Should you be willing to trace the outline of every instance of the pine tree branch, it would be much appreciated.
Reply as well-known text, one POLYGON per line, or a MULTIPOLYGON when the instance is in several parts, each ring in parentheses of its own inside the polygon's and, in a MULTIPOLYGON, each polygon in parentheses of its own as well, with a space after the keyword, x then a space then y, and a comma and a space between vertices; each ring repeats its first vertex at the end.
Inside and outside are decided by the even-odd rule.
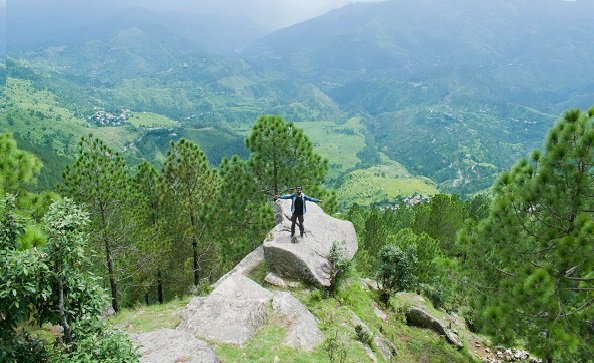
POLYGON ((580 307, 573 311, 568 313, 557 315, 560 317, 567 317, 571 315, 575 314, 585 309, 594 303, 594 298, 592 298, 580 307))
POLYGON ((489 261, 485 259, 484 261, 489 265, 501 273, 509 277, 516 277, 516 275, 503 270, 499 268, 489 261))
POLYGON ((574 281, 586 281, 584 282, 594 281, 594 278, 575 278, 566 276, 567 279, 574 281))

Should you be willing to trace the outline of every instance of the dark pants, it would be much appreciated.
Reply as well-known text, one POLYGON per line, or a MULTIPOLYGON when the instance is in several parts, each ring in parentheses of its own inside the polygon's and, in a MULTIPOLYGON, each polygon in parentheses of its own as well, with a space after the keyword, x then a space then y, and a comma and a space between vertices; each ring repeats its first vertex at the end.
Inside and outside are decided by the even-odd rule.
POLYGON ((291 235, 293 236, 295 233, 295 225, 298 218, 299 221, 300 236, 304 236, 304 228, 303 224, 304 220, 303 215, 300 215, 292 214, 291 219, 292 224, 291 225, 291 235))

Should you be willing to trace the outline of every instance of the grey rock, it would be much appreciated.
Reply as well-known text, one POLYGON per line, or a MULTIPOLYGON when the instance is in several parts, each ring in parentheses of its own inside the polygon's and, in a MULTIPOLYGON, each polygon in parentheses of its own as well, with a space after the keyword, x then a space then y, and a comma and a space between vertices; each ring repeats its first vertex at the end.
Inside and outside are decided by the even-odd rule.
POLYGON ((352 315, 352 322, 354 326, 360 325, 366 333, 373 337, 373 343, 377 348, 379 352, 387 362, 391 361, 392 357, 392 351, 396 352, 395 351, 395 345, 393 350, 392 348, 393 344, 384 338, 373 333, 368 327, 360 318, 358 315, 353 312, 352 315))
MULTIPOLYGON (((355 230, 351 222, 337 219, 326 214, 316 203, 307 202, 307 211, 304 222, 305 232, 305 239, 297 238, 298 243, 291 243, 290 234, 291 200, 284 200, 278 199, 274 205, 276 225, 271 231, 263 244, 264 252, 268 270, 282 277, 304 281, 316 285, 326 287, 330 285, 330 263, 327 257, 334 242, 341 244, 344 249, 344 257, 351 260, 358 248, 358 244, 355 230)), ((296 225, 296 233, 299 233, 299 229, 296 225)))
POLYGON ((271 272, 268 272, 265 277, 264 281, 272 285, 283 288, 283 289, 287 288, 287 285, 283 279, 275 274, 271 272))
POLYGON ((424 328, 428 328, 432 329, 440 334, 445 336, 449 343, 455 345, 458 349, 462 349, 463 345, 459 338, 448 329, 445 324, 429 313, 422 309, 417 307, 410 307, 406 313, 407 323, 410 325, 424 328))
POLYGON ((140 346, 138 351, 143 356, 138 360, 142 363, 182 362, 191 363, 218 363, 222 362, 211 347, 207 343, 196 338, 191 334, 186 332, 170 329, 163 329, 155 331, 132 336, 133 340, 140 346))
POLYGON ((271 292, 243 275, 237 273, 227 277, 208 297, 196 297, 191 300, 182 314, 182 321, 177 329, 207 339, 230 343, 243 344, 255 335, 258 329, 264 325, 267 316, 266 305, 272 296, 271 292))
POLYGON ((262 303, 267 302, 274 295, 268 290, 244 275, 239 274, 235 274, 226 279, 213 290, 210 296, 214 296, 218 295, 225 298, 237 300, 256 300, 262 303))
POLYGON ((231 270, 219 279, 213 286, 216 287, 218 286, 229 277, 236 274, 240 274, 246 276, 255 271, 261 264, 265 262, 263 246, 261 245, 256 249, 246 256, 231 270))
POLYGON ((324 335, 318 327, 318 320, 301 302, 287 292, 278 292, 273 299, 272 303, 273 311, 277 314, 284 316, 284 324, 287 328, 287 335, 283 341, 283 343, 294 348, 298 348, 310 352, 318 345, 324 341, 324 335))

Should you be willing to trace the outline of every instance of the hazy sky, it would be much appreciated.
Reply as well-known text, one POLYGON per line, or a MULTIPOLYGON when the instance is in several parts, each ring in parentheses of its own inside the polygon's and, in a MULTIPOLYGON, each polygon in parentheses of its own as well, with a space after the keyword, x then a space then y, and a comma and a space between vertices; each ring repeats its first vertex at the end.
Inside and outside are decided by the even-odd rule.
MULTIPOLYGON (((130 8, 139 7, 158 12, 182 12, 186 14, 213 14, 231 17, 246 17, 262 28, 271 31, 292 25, 323 14, 330 10, 344 6, 354 0, 9 0, 0 0, 0 10, 6 9, 7 18, 1 19, 0 36, 7 34, 0 41, 0 56, 5 54, 4 49, 7 44, 35 44, 35 39, 45 38, 59 32, 93 24, 130 8)), ((357 1, 374 2, 379 0, 359 0, 357 1)))
MULTIPOLYGON (((7 3, 8 11, 8 24, 11 25, 11 17, 20 18, 28 15, 34 23, 37 19, 44 20, 55 19, 54 24, 58 29, 64 20, 83 23, 94 17, 103 16, 124 10, 131 7, 141 7, 157 11, 182 11, 186 13, 211 13, 233 17, 244 16, 251 18, 256 24, 263 25, 271 30, 281 27, 288 26, 322 14, 334 8, 339 8, 353 0, 12 0, 7 3)), ((366 1, 378 1, 376 0, 362 0, 366 1)))

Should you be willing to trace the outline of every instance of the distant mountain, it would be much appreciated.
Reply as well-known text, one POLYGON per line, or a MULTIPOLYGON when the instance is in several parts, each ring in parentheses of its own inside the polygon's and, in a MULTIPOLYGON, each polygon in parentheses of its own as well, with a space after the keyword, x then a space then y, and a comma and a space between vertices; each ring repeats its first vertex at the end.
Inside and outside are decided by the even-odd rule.
POLYGON ((411 81, 434 79, 458 72, 471 72, 480 75, 487 82, 483 87, 499 88, 497 95, 511 102, 520 103, 555 113, 565 109, 569 100, 580 101, 576 106, 589 107, 585 95, 594 96, 594 22, 590 21, 594 9, 594 2, 581 0, 575 1, 547 0, 536 2, 529 0, 459 0, 451 1, 429 0, 392 0, 379 3, 354 3, 303 23, 277 31, 257 41, 244 51, 243 55, 258 65, 324 83, 341 86, 353 80, 362 81, 378 78, 411 81))
MULTIPOLYGON (((588 108, 594 100, 594 23, 588 19, 594 4, 582 1, 543 0, 537 6, 527 0, 455 0, 446 2, 437 0, 395 0, 378 3, 353 3, 307 22, 269 33, 245 19, 131 9, 83 24, 75 31, 59 29, 50 37, 39 39, 37 47, 9 46, 8 79, 12 86, 10 120, 23 136, 29 132, 37 143, 58 144, 64 149, 77 135, 67 128, 56 131, 57 107, 62 114, 60 119, 81 121, 98 108, 116 111, 129 108, 138 119, 135 126, 128 124, 117 131, 120 146, 133 144, 138 156, 160 161, 172 135, 192 137, 207 146, 216 161, 227 152, 243 152, 241 140, 260 114, 279 114, 289 121, 334 123, 346 135, 357 135, 366 145, 352 149, 347 170, 341 160, 333 160, 333 186, 339 187, 346 179, 338 174, 357 169, 368 169, 389 159, 405 167, 407 176, 427 176, 445 192, 468 194, 486 190, 500 171, 542 144, 543 138, 560 112, 572 107, 588 108), (159 132, 145 125, 156 123, 150 113, 168 116, 159 132), (36 116, 43 123, 41 130, 28 126, 36 116), (215 126, 221 142, 205 132, 215 126), (52 102, 43 102, 47 90, 52 96, 52 102), (342 127, 355 118, 358 126, 342 127), (60 142, 52 141, 52 135, 59 135, 60 142), (19 102, 21 94, 29 101, 19 102)), ((311 129, 334 136, 334 130, 325 126, 311 129)), ((340 155, 341 148, 328 148, 330 155, 340 155)), ((78 129, 97 127, 78 124, 78 129)))

